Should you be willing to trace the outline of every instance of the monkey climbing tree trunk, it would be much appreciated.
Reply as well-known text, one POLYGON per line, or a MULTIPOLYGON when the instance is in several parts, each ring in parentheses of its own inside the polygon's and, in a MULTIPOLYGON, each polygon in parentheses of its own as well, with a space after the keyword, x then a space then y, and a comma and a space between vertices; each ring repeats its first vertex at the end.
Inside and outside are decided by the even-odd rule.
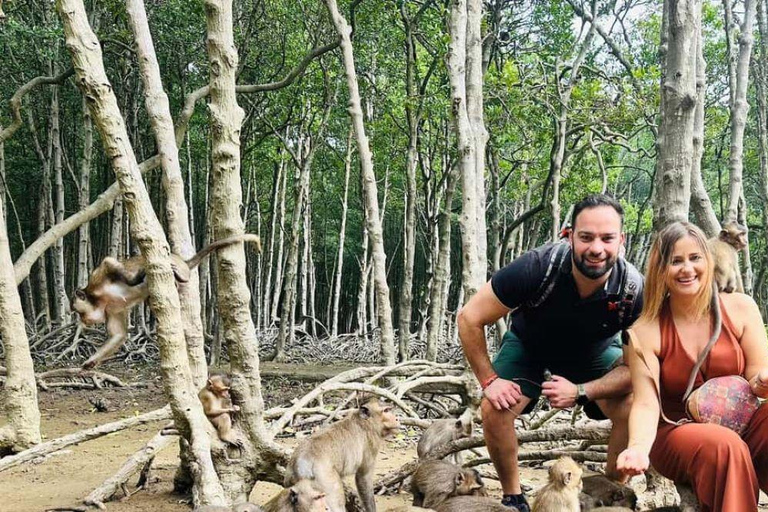
MULTIPOLYGON (((20 452, 41 442, 40 423, 40 414, 37 401, 37 387, 22 308, 12 264, 7 231, 5 211, 5 193, 0 194, 0 335, 5 351, 4 363, 7 370, 2 397, 3 425, 0 429, 0 452, 20 452)), ((0 145, 0 156, 3 149, 0 145)))
POLYGON ((452 114, 458 147, 462 189, 462 212, 460 218, 462 241, 462 285, 465 291, 464 300, 468 300, 485 283, 487 271, 484 170, 485 146, 488 136, 483 122, 481 12, 483 3, 479 0, 452 0, 449 23, 450 41, 447 63, 451 92, 452 114))
POLYGON ((370 148, 364 127, 360 96, 350 36, 351 30, 346 20, 339 11, 335 0, 325 0, 334 25, 341 38, 342 59, 349 92, 349 113, 355 132, 362 174, 366 214, 366 226, 371 240, 373 261, 373 272, 379 327, 381 331, 381 353, 384 364, 390 365, 395 363, 395 347, 392 320, 392 312, 389 295, 389 287, 386 279, 387 275, 386 256, 384 249, 382 231, 382 223, 379 212, 377 185, 370 148))
MULTIPOLYGON (((225 339, 230 357, 233 399, 240 407, 241 424, 248 438, 241 463, 233 467, 225 451, 217 460, 227 467, 220 473, 228 495, 233 501, 246 501, 258 475, 271 474, 276 480, 277 464, 285 464, 285 455, 264 428, 258 348, 259 344, 250 311, 250 294, 246 277, 244 244, 234 244, 220 250, 217 255, 218 281, 217 298, 221 322, 220 329, 225 339)), ((215 240, 241 234, 245 231, 240 214, 242 195, 240 168, 240 132, 244 114, 237 102, 235 88, 238 57, 233 34, 232 0, 205 0, 207 34, 206 43, 209 65, 210 100, 209 107, 212 138, 212 179, 211 200, 212 222, 215 240)))
POLYGON ((160 350, 161 368, 165 390, 170 402, 176 426, 191 445, 189 453, 192 465, 196 468, 193 496, 195 504, 226 505, 224 493, 212 463, 210 448, 209 421, 205 416, 192 381, 181 324, 180 307, 166 241, 159 222, 152 209, 149 195, 144 185, 128 134, 114 94, 104 69, 100 44, 90 27, 82 0, 57 0, 57 7, 64 29, 67 47, 72 57, 79 87, 89 102, 89 107, 105 151, 122 189, 131 219, 132 234, 147 261, 146 269, 151 305, 157 319, 157 340, 160 350))
POLYGON ((687 220, 689 210, 692 161, 694 156, 693 137, 695 109, 698 98, 696 87, 696 73, 697 61, 696 50, 701 20, 701 0, 665 0, 662 24, 660 54, 662 62, 660 121, 657 143, 658 151, 656 178, 656 192, 654 210, 654 228, 657 230, 673 220, 687 220))
MULTIPOLYGON (((184 189, 184 184, 179 161, 178 150, 168 98, 162 86, 160 70, 150 32, 143 0, 126 0, 126 7, 130 24, 133 31, 139 66, 144 87, 145 103, 155 138, 163 172, 163 184, 166 195, 168 236, 172 251, 186 259, 193 257, 196 252, 192 238, 184 189)), ((199 277, 198 268, 193 268, 190 273, 188 281, 179 287, 179 295, 184 331, 193 379, 196 388, 202 388, 205 384, 207 377, 199 287, 199 277)))

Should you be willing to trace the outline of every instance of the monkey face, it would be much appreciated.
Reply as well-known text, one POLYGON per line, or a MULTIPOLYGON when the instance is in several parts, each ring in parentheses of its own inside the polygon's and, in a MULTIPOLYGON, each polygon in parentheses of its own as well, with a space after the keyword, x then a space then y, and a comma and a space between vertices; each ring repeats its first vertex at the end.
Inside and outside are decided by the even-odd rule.
POLYGON ((329 510, 325 498, 326 494, 317 490, 309 480, 301 480, 289 489, 289 501, 293 510, 300 512, 325 512, 329 510))
POLYGON ((77 290, 71 301, 71 309, 78 314, 82 323, 86 325, 91 325, 103 323, 106 321, 106 313, 104 307, 97 307, 88 300, 82 292, 82 290, 77 290))
POLYGON ((597 207, 584 209, 578 216, 570 236, 572 248, 572 256, 574 265, 582 275, 590 279, 599 279, 612 269, 619 257, 624 240, 624 236, 621 230, 621 217, 611 206, 599 206, 597 207))
POLYGON ((671 295, 694 296, 699 293, 702 285, 707 281, 708 264, 704 252, 697 241, 692 236, 685 236, 676 242, 673 249, 670 262, 667 268, 665 283, 671 295))

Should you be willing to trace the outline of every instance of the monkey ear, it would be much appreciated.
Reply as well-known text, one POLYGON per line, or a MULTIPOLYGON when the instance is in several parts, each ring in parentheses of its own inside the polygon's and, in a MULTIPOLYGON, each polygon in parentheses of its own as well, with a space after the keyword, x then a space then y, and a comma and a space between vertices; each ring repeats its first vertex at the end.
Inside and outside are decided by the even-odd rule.
POLYGON ((463 472, 460 472, 456 475, 455 480, 455 485, 458 486, 459 486, 464 483, 465 479, 465 474, 464 476, 463 472))
POLYGON ((85 300, 86 300, 86 295, 84 289, 80 288, 79 288, 75 290, 75 295, 78 299, 85 300))
POLYGON ((461 420, 462 419, 457 419, 455 423, 455 428, 458 430, 462 430, 464 426, 461 420))
POLYGON ((299 500, 298 492, 292 488, 290 489, 289 500, 291 504, 291 505, 296 506, 299 500))
POLYGON ((564 482, 565 485, 569 485, 572 479, 573 474, 571 471, 567 471, 563 476, 564 482))
POLYGON ((360 406, 360 414, 362 418, 366 419, 370 417, 371 415, 371 411, 368 405, 366 404, 360 406))

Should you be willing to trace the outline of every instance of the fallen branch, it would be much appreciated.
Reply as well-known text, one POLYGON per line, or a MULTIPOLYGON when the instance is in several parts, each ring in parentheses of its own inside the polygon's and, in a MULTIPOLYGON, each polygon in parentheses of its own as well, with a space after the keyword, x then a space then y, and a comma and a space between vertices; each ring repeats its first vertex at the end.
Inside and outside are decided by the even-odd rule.
POLYGON ((155 457, 157 453, 177 439, 177 437, 172 435, 165 435, 162 429, 143 447, 131 456, 115 474, 106 480, 82 500, 84 504, 97 507, 101 509, 105 508, 104 503, 113 499, 117 492, 121 490, 128 496, 126 484, 132 475, 142 470, 146 463, 155 457))
POLYGON ((17 454, 0 459, 0 472, 4 471, 43 456, 70 446, 101 437, 105 435, 142 424, 169 419, 171 415, 171 409, 167 406, 138 416, 128 418, 81 431, 41 444, 17 454))

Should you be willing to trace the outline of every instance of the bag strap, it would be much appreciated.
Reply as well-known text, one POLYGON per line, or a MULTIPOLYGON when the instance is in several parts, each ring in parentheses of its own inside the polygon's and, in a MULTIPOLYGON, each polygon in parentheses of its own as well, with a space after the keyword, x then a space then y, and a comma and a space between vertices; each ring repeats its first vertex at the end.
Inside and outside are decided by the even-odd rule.
MULTIPOLYGON (((713 292, 710 307, 714 314, 713 323, 713 331, 707 344, 699 356, 690 376, 687 388, 683 398, 683 403, 685 403, 692 391, 696 376, 701 366, 719 337, 722 329, 722 322, 720 305, 717 287, 716 283, 713 283, 713 292)), ((658 379, 652 379, 656 395, 659 402, 660 414, 663 420, 669 424, 678 425, 682 425, 692 420, 685 418, 678 421, 673 421, 664 413, 662 404, 660 387, 658 379)), ((651 370, 644 353, 641 347, 637 344, 634 333, 628 329, 629 343, 638 357, 643 363, 650 374, 651 370)))
POLYGON ((623 330, 629 328, 631 324, 634 320, 631 316, 639 291, 642 278, 638 271, 630 266, 631 265, 625 259, 622 263, 622 272, 620 288, 620 301, 618 313, 619 324, 623 330))
POLYGON ((533 297, 526 302, 526 306, 530 308, 534 308, 538 307, 548 298, 555 286, 557 279, 557 273, 560 269, 563 262, 570 249, 570 245, 566 242, 561 241, 554 244, 549 263, 543 279, 533 297))

